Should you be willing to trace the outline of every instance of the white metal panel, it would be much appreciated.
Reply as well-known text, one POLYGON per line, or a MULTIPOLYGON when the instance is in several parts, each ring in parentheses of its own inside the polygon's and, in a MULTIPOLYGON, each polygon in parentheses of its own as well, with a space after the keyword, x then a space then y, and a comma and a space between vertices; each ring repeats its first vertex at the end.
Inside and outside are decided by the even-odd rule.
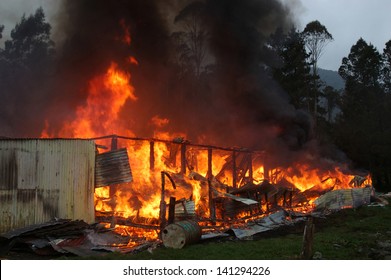
POLYGON ((54 218, 79 219, 89 222, 93 222, 95 218, 94 209, 94 180, 95 158, 95 144, 92 140, 72 139, 12 139, 8 140, 0 140, 0 233, 13 228, 44 222, 54 218))

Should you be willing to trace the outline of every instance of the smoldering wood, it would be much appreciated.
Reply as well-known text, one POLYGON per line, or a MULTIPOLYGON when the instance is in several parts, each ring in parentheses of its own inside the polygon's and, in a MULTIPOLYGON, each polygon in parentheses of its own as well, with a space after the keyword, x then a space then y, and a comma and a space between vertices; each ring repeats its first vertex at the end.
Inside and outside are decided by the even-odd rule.
POLYGON ((168 220, 168 224, 174 223, 175 221, 175 214, 176 198, 174 197, 170 197, 169 205, 168 220))
POLYGON ((215 224, 216 217, 216 213, 215 204, 214 200, 212 187, 211 185, 211 181, 208 177, 207 183, 208 181, 208 192, 209 208, 210 218, 213 224, 214 222, 215 224))
POLYGON ((237 184, 237 180, 236 173, 237 175, 236 162, 236 152, 235 149, 232 153, 232 181, 233 179, 232 183, 232 187, 236 188, 237 184))
POLYGON ((119 149, 118 148, 118 138, 117 136, 113 136, 111 140, 111 151, 119 149))
MULTIPOLYGON (((132 227, 146 229, 153 230, 157 230, 161 227, 158 225, 159 221, 155 219, 154 218, 151 222, 151 219, 142 218, 139 222, 135 222, 136 218, 134 217, 129 217, 127 218, 119 216, 116 216, 116 224, 119 225, 132 227)), ((111 221, 111 217, 105 216, 97 216, 95 221, 102 223, 110 223, 111 221)))
POLYGON ((252 173, 252 158, 251 153, 247 153, 243 152, 242 156, 236 169, 237 187, 240 187, 248 183, 252 183, 253 182, 252 173), (247 178, 246 176, 248 172, 249 176, 247 178))
POLYGON ((176 167, 177 165, 177 156, 179 149, 179 145, 178 143, 173 141, 172 143, 167 143, 167 148, 169 152, 169 155, 167 159, 166 157, 166 162, 164 163, 168 166, 172 167, 176 167))
POLYGON ((308 200, 308 199, 322 195, 334 189, 334 185, 329 187, 327 187, 319 185, 316 185, 311 188, 301 193, 306 197, 306 200, 308 200))
POLYGON ((153 170, 155 169, 155 154, 154 149, 155 143, 154 141, 150 141, 150 162, 149 160, 150 164, 150 170, 154 171, 153 170))
POLYGON ((183 188, 187 190, 192 190, 193 188, 193 187, 190 183, 185 180, 184 175, 180 173, 175 173, 166 171, 168 172, 165 173, 169 174, 170 177, 175 184, 175 186, 177 186, 181 188, 183 188))
POLYGON ((248 161, 249 167, 248 165, 249 177, 249 182, 252 183, 253 181, 253 164, 252 153, 248 153, 248 161))
POLYGON ((212 164, 213 152, 211 148, 208 148, 208 152, 207 157, 208 157, 207 162, 207 176, 205 176, 209 179, 211 179, 213 175, 212 168, 212 164))
POLYGON ((182 174, 186 174, 186 165, 187 167, 186 160, 186 144, 181 144, 181 169, 180 173, 182 174))
MULTIPOLYGON (((228 186, 222 183, 214 177, 213 177, 209 179, 212 187, 220 191, 220 192, 225 191, 230 188, 228 186)), ((190 172, 188 176, 189 179, 196 180, 202 182, 203 186, 207 186, 208 182, 208 179, 200 174, 196 172, 192 171, 194 172, 190 172)))

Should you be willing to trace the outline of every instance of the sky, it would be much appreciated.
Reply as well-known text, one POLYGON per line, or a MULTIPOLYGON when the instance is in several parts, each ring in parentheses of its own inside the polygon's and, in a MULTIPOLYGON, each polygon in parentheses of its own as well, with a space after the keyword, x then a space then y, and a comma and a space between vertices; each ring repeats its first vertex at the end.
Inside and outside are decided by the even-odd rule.
MULTIPOLYGON (((300 31, 304 29, 305 25, 311 21, 317 20, 326 27, 332 35, 334 39, 326 48, 319 62, 319 67, 331 70, 337 70, 341 64, 342 58, 348 55, 352 46, 361 37, 367 42, 372 44, 377 48, 379 52, 382 52, 386 42, 391 39, 391 0, 280 0, 286 2, 295 3, 295 12, 297 23, 297 27, 300 31)), ((6 27, 3 33, 3 42, 7 35, 14 26, 20 19, 23 14, 29 15, 35 11, 37 7, 43 6, 49 22, 53 21, 59 6, 60 0, 0 0, 0 23, 6 27)))
POLYGON ((298 19, 301 26, 297 27, 302 31, 307 23, 316 20, 323 24, 332 35, 334 40, 326 46, 324 53, 319 62, 319 67, 330 70, 337 71, 341 64, 342 58, 348 56, 352 46, 361 38, 375 46, 380 53, 382 53, 386 42, 391 40, 391 0, 301 0, 302 6, 298 19))

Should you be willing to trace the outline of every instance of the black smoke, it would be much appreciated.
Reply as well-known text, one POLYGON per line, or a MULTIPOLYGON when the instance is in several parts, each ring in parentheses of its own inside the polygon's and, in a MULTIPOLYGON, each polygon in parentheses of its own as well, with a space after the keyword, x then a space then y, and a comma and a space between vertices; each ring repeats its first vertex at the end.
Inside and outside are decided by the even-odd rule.
POLYGON ((311 137, 311 120, 305 113, 297 110, 289 103, 289 97, 270 76, 270 58, 264 47, 270 35, 280 28, 287 31, 294 25, 289 7, 276 0, 213 0, 197 1, 198 5, 193 5, 194 1, 119 0, 115 1, 97 0, 79 0, 75 1, 63 1, 58 17, 56 34, 62 43, 57 45, 55 65, 50 80, 37 82, 37 88, 46 88, 44 108, 40 108, 37 118, 40 122, 29 129, 29 135, 18 131, 23 136, 35 137, 40 135, 44 125, 43 120, 48 119, 51 133, 57 134, 63 122, 74 117, 76 107, 86 103, 88 81, 94 77, 105 72, 111 62, 115 62, 126 71, 130 71, 139 101, 127 104, 121 113, 130 130, 140 137, 152 137, 155 128, 150 121, 155 116, 171 120, 163 129, 172 132, 184 132, 190 141, 225 146, 242 146, 254 149, 264 149, 280 154, 301 149, 308 144, 311 137), (172 37, 173 31, 182 27, 175 20, 176 15, 195 6, 202 9, 202 25, 208 35, 206 42, 211 67, 196 79, 190 75, 179 78, 175 58, 177 49, 172 37), (124 26, 128 26, 132 38, 130 46, 123 43, 124 26), (125 63, 130 54, 140 62, 138 66, 125 63))

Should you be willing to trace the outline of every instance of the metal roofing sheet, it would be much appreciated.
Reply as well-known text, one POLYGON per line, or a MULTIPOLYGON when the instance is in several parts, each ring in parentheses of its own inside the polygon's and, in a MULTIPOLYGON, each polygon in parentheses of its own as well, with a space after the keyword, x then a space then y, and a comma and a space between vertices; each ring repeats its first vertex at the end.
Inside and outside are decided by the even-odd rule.
POLYGON ((106 186, 116 184, 124 183, 132 181, 132 175, 129 162, 127 151, 124 147, 121 149, 115 150, 108 152, 97 154, 96 158, 95 179, 95 186, 98 187, 106 186))

